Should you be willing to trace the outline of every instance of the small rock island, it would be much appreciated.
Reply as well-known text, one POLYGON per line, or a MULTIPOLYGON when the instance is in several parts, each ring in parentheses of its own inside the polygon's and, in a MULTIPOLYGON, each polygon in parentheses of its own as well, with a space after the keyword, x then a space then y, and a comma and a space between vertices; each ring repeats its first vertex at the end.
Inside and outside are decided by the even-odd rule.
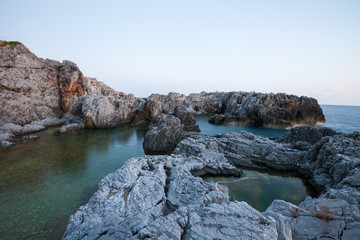
POLYGON ((316 99, 278 93, 234 92, 204 92, 187 95, 172 92, 166 95, 153 94, 146 98, 138 98, 131 94, 116 91, 94 78, 84 76, 75 63, 68 61, 61 62, 37 57, 21 43, 0 41, 0 149, 35 139, 36 135, 25 135, 40 131, 52 126, 59 126, 57 134, 70 134, 82 128, 114 128, 121 124, 137 125, 148 122, 149 128, 145 136, 143 146, 146 153, 158 154, 129 159, 121 168, 105 177, 99 184, 99 189, 84 206, 71 216, 63 238, 68 240, 77 239, 359 239, 360 232, 360 132, 349 134, 337 132, 328 128, 314 125, 325 122, 325 117, 316 99), (242 168, 266 171, 292 172, 304 179, 317 191, 317 197, 308 197, 297 206, 282 200, 276 200, 263 212, 259 212, 245 202, 234 201, 229 195, 227 187, 204 181, 201 177, 206 174, 233 176, 241 176, 242 168), (197 115, 207 115, 210 123, 227 125, 233 123, 263 127, 292 128, 282 137, 269 139, 246 132, 219 134, 211 137, 203 133, 193 117, 197 115))

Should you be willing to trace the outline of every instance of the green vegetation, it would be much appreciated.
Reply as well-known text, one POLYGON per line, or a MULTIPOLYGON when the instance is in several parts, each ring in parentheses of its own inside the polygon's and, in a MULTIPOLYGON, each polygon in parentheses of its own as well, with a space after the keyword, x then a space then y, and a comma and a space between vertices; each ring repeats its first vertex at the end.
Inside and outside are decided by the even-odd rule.
POLYGON ((64 70, 65 72, 65 67, 63 66, 61 66, 59 70, 63 72, 64 70))
POLYGON ((0 86, 0 91, 6 90, 5 89, 1 84, 0 86))
POLYGON ((16 45, 23 44, 21 42, 17 41, 6 41, 0 40, 0 47, 2 47, 8 45, 16 45))

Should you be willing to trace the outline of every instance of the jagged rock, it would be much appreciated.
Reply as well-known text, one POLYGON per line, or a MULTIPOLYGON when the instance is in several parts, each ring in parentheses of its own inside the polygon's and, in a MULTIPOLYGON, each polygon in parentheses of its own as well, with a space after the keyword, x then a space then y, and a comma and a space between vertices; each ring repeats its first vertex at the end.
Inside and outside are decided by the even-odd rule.
POLYGON ((91 128, 95 127, 98 128, 112 128, 117 126, 118 124, 126 122, 130 122, 131 118, 131 113, 135 104, 136 100, 132 95, 127 95, 119 99, 115 99, 112 97, 99 96, 94 94, 83 96, 81 100, 82 104, 82 116, 84 119, 84 123, 86 127, 91 128))
POLYGON ((316 127, 316 128, 309 126, 302 126, 300 127, 294 127, 290 129, 290 133, 287 134, 277 139, 278 142, 292 143, 301 142, 305 142, 310 144, 314 144, 326 136, 332 136, 338 133, 335 131, 329 128, 323 127, 316 127))
POLYGON ((22 125, 51 116, 54 117, 61 117, 61 108, 59 104, 60 100, 58 82, 58 72, 57 67, 61 64, 55 61, 45 60, 37 57, 32 53, 22 44, 16 45, 7 45, 0 48, 0 126, 6 123, 13 123, 22 125))
POLYGON ((157 116, 163 112, 161 111, 163 111, 161 102, 157 100, 149 100, 145 102, 144 107, 144 112, 146 113, 147 119, 151 121, 152 120, 157 116))
POLYGON ((184 137, 185 132, 184 130, 184 126, 181 122, 180 119, 174 116, 165 114, 161 114, 155 118, 151 123, 147 132, 144 139, 143 147, 146 153, 167 152, 171 152, 175 149, 177 145, 184 137))
POLYGON ((133 126, 141 125, 142 124, 147 123, 147 116, 144 110, 140 109, 136 109, 130 114, 132 115, 130 125, 133 126))
POLYGON ((24 125, 36 121, 42 120, 48 117, 56 118, 60 118, 71 109, 73 115, 81 115, 81 105, 77 103, 80 97, 87 94, 95 94, 100 97, 107 96, 114 98, 114 103, 117 113, 115 118, 123 119, 129 110, 136 102, 136 98, 132 95, 127 95, 114 90, 93 78, 85 78, 75 63, 66 60, 61 63, 53 60, 39 58, 32 53, 23 45, 19 44, 1 44, 0 51, 0 126, 6 123, 12 123, 20 125, 24 125), (80 108, 73 107, 76 103, 80 108))
MULTIPOLYGON (((85 206, 81 207, 69 220, 69 224, 63 237, 65 239, 136 239, 140 238, 163 239, 207 239, 211 238, 232 239, 240 237, 247 239, 356 239, 360 230, 360 213, 359 208, 360 200, 359 181, 360 145, 356 133, 350 134, 333 133, 327 129, 300 127, 279 140, 272 140, 245 132, 216 135, 212 137, 201 134, 194 134, 181 141, 171 156, 146 156, 129 160, 123 167, 106 177, 99 185, 99 189, 85 206), (317 198, 308 197, 298 206, 276 199, 265 212, 260 213, 243 202, 231 201, 226 187, 207 182, 198 177, 207 174, 241 175, 241 171, 234 165, 262 169, 276 169, 297 171, 300 176, 310 177, 310 183, 320 186, 323 193, 317 198), (305 145, 301 149, 292 147, 295 141, 305 145), (307 144, 321 135, 321 139, 313 145, 307 144)), ((163 115, 163 118, 171 119, 176 117, 163 115)))
POLYGON ((195 133, 190 132, 200 132, 200 129, 198 125, 186 125, 182 124, 180 119, 174 116, 162 113, 155 118, 151 123, 148 130, 145 135, 144 140, 143 147, 146 153, 169 153, 173 151, 181 140, 195 133))
POLYGON ((230 125, 236 123, 236 121, 235 117, 228 115, 221 114, 217 114, 215 115, 210 117, 208 121, 208 122, 213 124, 230 125))
POLYGON ((176 93, 170 93, 166 96, 157 94, 149 96, 149 99, 161 102, 164 113, 173 114, 176 107, 185 107, 187 111, 193 114, 220 114, 219 118, 210 120, 219 123, 231 124, 235 119, 238 123, 245 125, 252 125, 270 127, 280 127, 285 128, 300 124, 314 125, 320 122, 325 122, 325 118, 319 105, 315 99, 306 97, 299 97, 282 93, 275 94, 271 93, 270 94, 250 92, 215 92, 209 93, 203 92, 199 94, 191 94, 188 96, 176 93))
POLYGON ((84 129, 85 127, 85 125, 81 123, 72 123, 64 125, 57 131, 57 133, 62 134, 70 134, 76 132, 77 130, 84 129))
POLYGON ((181 120, 182 124, 187 125, 194 125, 196 122, 195 118, 183 107, 179 107, 179 106, 175 108, 174 112, 174 116, 178 117, 181 120))

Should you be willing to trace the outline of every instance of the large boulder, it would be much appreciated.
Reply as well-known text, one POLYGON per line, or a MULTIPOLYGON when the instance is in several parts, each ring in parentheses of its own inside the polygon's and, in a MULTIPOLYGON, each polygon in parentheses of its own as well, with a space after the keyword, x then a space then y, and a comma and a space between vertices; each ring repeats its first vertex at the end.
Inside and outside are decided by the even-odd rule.
POLYGON ((82 108, 81 116, 83 117, 85 126, 89 128, 113 128, 122 123, 127 123, 131 121, 133 108, 137 100, 133 95, 126 95, 119 99, 115 99, 114 97, 110 96, 100 96, 96 94, 90 94, 82 97, 79 102, 82 108))
POLYGON ((194 125, 196 122, 195 118, 193 117, 191 113, 190 113, 183 107, 177 106, 174 111, 174 116, 175 116, 180 119, 183 124, 186 125, 194 125))
MULTIPOLYGON (((135 97, 118 92, 93 78, 88 78, 84 76, 75 63, 66 60, 61 63, 53 60, 39 58, 31 52, 22 44, 18 42, 10 42, 0 41, 0 126, 6 123, 12 123, 20 125, 24 125, 36 121, 42 120, 48 117, 62 118, 69 110, 74 108, 81 96, 88 94, 95 94, 100 97, 105 96, 109 96, 118 99, 124 99, 134 102, 135 97)), ((117 105, 117 108, 122 108, 125 104, 120 101, 117 105)), ((124 112, 118 114, 127 115, 124 112)))
POLYGON ((173 151, 176 147, 179 142, 186 137, 188 132, 200 131, 199 127, 188 127, 181 123, 180 119, 174 116, 166 114, 160 114, 152 121, 146 134, 144 140, 143 147, 146 153, 169 153, 173 151))

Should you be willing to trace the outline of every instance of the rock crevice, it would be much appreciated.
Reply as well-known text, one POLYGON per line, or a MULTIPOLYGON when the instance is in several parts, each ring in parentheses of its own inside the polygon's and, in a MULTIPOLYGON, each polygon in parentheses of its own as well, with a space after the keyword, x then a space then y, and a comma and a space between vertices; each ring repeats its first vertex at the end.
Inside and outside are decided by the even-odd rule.
POLYGON ((90 200, 88 204, 82 207, 71 217, 63 239, 80 239, 86 234, 87 239, 94 239, 98 234, 97 228, 107 231, 103 238, 110 239, 122 238, 133 239, 141 238, 162 239, 232 239, 236 238, 251 239, 315 239, 320 238, 341 239, 356 239, 360 232, 360 194, 358 184, 360 155, 359 133, 343 134, 315 127, 299 127, 284 137, 272 140, 244 132, 223 134, 212 137, 199 133, 183 139, 170 156, 146 156, 129 160, 122 168, 106 177, 99 185, 99 189, 90 200), (206 173, 240 175, 242 170, 233 166, 234 159, 239 159, 238 166, 248 167, 253 159, 262 159, 262 169, 278 169, 282 171, 297 169, 299 175, 304 177, 321 192, 318 198, 307 197, 299 206, 280 200, 275 200, 262 214, 244 202, 232 201, 226 187, 203 181, 199 176, 206 173), (125 205, 123 196, 126 187, 133 184, 135 178, 141 188, 133 187, 125 205), (105 198, 110 190, 108 186, 116 187, 119 192, 110 198, 105 198), (272 149, 273 154, 262 154, 267 149, 272 149), (142 186, 140 182, 147 182, 142 186))

